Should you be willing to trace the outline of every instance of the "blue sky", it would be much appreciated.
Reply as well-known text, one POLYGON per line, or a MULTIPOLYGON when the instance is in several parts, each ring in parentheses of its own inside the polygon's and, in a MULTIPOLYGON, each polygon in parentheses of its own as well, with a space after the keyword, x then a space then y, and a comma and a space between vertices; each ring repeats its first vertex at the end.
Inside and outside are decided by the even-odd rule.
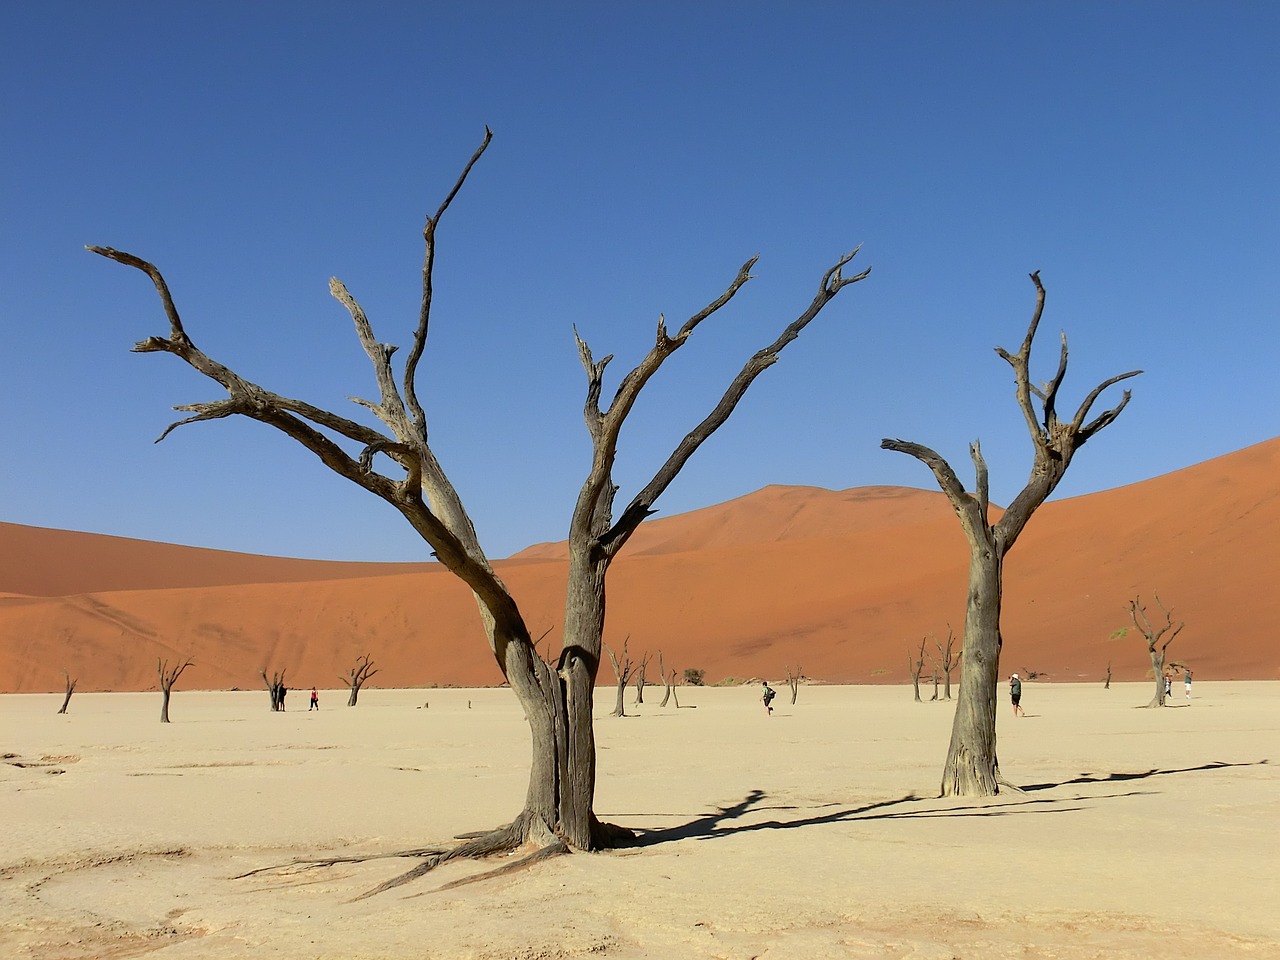
POLYGON ((734 371, 808 302, 825 267, 858 243, 872 278, 847 289, 765 375, 657 505, 665 515, 724 501, 775 482, 842 488, 884 483, 934 488, 923 465, 877 446, 886 435, 933 445, 969 479, 968 442, 981 439, 996 501, 1007 502, 1025 483, 1031 450, 996 344, 1017 348, 1034 302, 1028 273, 1039 268, 1049 296, 1038 352, 1040 378, 1052 375, 1059 328, 1071 338, 1066 406, 1111 374, 1142 367, 1129 409, 1079 453, 1057 496, 1075 496, 1165 473, 1278 435, 1276 263, 1280 259, 1278 5, 1267 3, 632 3, 343 4, 305 3, 7 4, 0 13, 4 148, 0 153, 0 365, 0 520, 279 555, 372 560, 425 559, 426 548, 389 507, 334 476, 280 434, 243 419, 188 426, 155 445, 176 404, 219 398, 221 390, 166 354, 132 355, 130 346, 167 326, 146 277, 82 251, 85 243, 115 246, 156 262, 169 280, 191 337, 209 354, 271 389, 344 412, 374 388, 347 314, 326 292, 336 274, 367 308, 380 339, 406 346, 417 307, 423 215, 436 208, 489 125, 496 138, 440 228, 433 330, 419 381, 436 451, 461 491, 492 557, 562 536, 589 457, 573 325, 619 377, 648 349, 659 313, 676 324, 720 293, 749 255, 760 254, 754 280, 663 369, 627 425, 617 477, 623 504, 713 403, 734 371))

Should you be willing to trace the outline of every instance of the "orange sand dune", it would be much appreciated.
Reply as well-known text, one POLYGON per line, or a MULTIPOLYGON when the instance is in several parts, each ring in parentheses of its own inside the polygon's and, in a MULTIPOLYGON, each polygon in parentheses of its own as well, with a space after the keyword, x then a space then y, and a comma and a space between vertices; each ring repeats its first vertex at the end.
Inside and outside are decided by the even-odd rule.
MULTIPOLYGON (((286 669, 293 685, 331 687, 361 653, 371 653, 382 672, 372 682, 388 686, 497 684, 502 680, 482 637, 472 598, 455 579, 432 564, 346 564, 274 559, 2 524, 0 538, 0 689, 11 692, 59 690, 65 667, 85 690, 142 690, 154 687, 156 658, 190 656, 196 663, 179 684, 207 688, 253 687, 260 669, 286 669)), ((835 492, 810 488, 770 487, 730 503, 650 522, 642 527, 611 575, 607 642, 640 657, 663 652, 666 669, 702 668, 710 679, 779 675, 799 663, 808 677, 841 682, 904 682, 908 649, 963 622, 968 547, 941 493, 881 487, 835 492)), ((1132 631, 1126 602, 1139 594, 1154 608, 1154 590, 1188 624, 1169 651, 1209 679, 1278 679, 1280 656, 1269 632, 1280 619, 1280 599, 1271 588, 1280 563, 1280 438, 1141 484, 1049 504, 1037 513, 1006 563, 1004 666, 1045 672, 1054 680, 1100 680, 1111 662, 1116 680, 1141 680, 1150 669, 1144 643, 1132 631)), ((496 564, 517 597, 532 631, 554 645, 563 616, 564 547, 549 543, 496 564)))

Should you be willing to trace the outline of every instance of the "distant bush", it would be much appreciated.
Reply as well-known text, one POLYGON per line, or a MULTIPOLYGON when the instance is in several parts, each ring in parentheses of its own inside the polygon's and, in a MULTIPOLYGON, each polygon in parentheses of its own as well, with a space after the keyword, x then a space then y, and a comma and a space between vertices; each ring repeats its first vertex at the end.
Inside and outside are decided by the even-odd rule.
POLYGON ((683 674, 684 682, 689 685, 702 686, 705 684, 705 670, 697 668, 686 668, 683 674))
POLYGON ((717 687, 724 687, 739 686, 746 682, 740 678, 732 676, 726 676, 713 685, 717 687))

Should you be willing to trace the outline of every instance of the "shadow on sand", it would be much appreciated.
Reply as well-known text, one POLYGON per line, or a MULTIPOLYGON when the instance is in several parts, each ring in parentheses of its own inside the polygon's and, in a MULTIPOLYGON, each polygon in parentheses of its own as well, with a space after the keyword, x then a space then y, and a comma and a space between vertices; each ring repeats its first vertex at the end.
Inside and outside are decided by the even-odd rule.
MULTIPOLYGON (((997 817, 1033 814, 1064 813, 1086 809, 1086 802, 1142 795, 1146 791, 1022 799, 1016 791, 999 797, 970 801, 919 797, 913 793, 897 799, 881 801, 858 806, 825 805, 836 809, 810 815, 743 821, 759 813, 801 811, 797 806, 768 805, 766 792, 756 787, 739 802, 674 826, 655 829, 637 828, 636 840, 626 846, 643 847, 687 839, 712 839, 764 830, 786 830, 837 823, 882 820, 963 817, 997 817)), ((1073 785, 1114 783, 1266 764, 1264 760, 1236 763, 1216 762, 1186 768, 1100 775, 1084 775, 1057 783, 1049 782, 1020 787, 1021 794, 1073 785)))

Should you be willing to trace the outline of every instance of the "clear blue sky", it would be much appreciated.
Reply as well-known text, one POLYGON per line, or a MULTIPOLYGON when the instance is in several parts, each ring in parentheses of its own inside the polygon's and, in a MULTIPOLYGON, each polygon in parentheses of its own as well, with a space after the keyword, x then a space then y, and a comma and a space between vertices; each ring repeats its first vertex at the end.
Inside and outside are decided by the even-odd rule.
POLYGON ((82 251, 85 243, 116 246, 153 261, 166 273, 192 338, 209 354, 275 391, 350 413, 349 395, 373 395, 369 366, 326 282, 336 274, 366 306, 381 340, 406 345, 417 306, 422 226, 490 125, 496 138, 441 227, 432 336, 420 380, 436 450, 460 489, 492 557, 562 536, 589 457, 573 325, 619 376, 644 353, 661 312, 675 324, 721 292, 747 256, 760 254, 755 281, 667 365, 631 418, 618 474, 623 504, 718 396, 731 375, 807 303, 824 268, 857 243, 873 277, 845 291, 754 387, 729 425, 706 445, 658 505, 665 515, 723 501, 773 483, 843 488, 884 483, 934 488, 923 465, 877 446, 886 435, 933 445, 969 480, 968 442, 981 438, 997 502, 1007 502, 1026 481, 1030 448, 996 344, 1017 347, 1034 303, 1028 272, 1039 268, 1049 294, 1037 368, 1051 376, 1059 328, 1072 343, 1066 406, 1111 373, 1142 367, 1128 411, 1080 452, 1058 496, 1073 496, 1159 475, 1278 435, 1276 274, 1280 253, 1277 3, 625 3, 351 4, 308 2, 6 4, 0 15, 4 147, 0 152, 0 364, 0 518, 15 522, 287 556, 383 560, 425 559, 427 549, 386 505, 332 475, 280 434, 241 418, 185 427, 156 445, 175 405, 225 395, 171 356, 130 354, 132 342, 167 329, 146 277, 82 251))

